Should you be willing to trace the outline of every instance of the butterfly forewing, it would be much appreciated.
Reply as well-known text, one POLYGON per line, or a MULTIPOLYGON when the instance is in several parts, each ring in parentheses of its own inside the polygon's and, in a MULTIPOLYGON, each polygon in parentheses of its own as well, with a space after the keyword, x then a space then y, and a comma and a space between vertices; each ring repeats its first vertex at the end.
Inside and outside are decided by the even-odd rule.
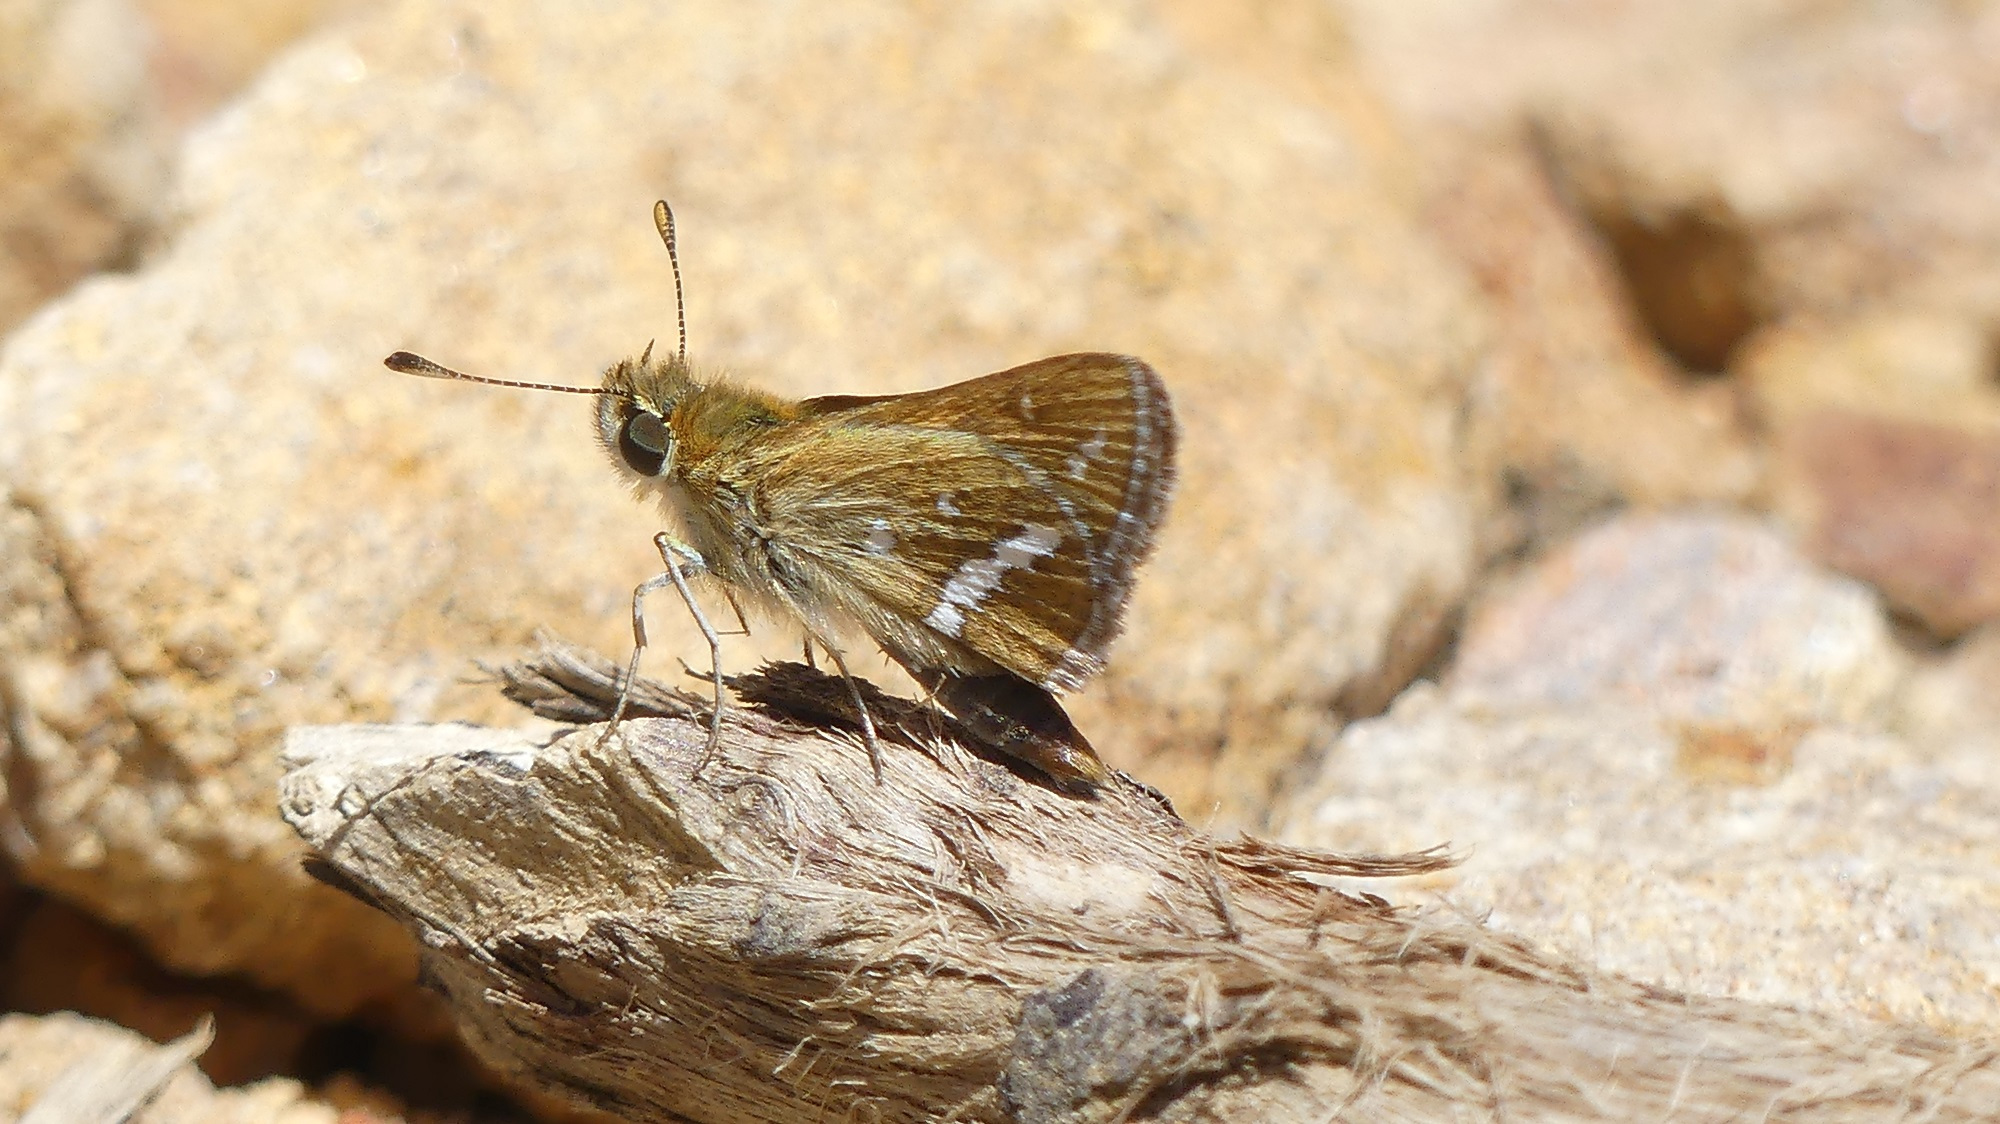
POLYGON ((1060 356, 932 391, 870 399, 831 398, 804 403, 811 416, 795 424, 815 430, 811 466, 780 456, 765 467, 761 492, 768 519, 818 528, 817 536, 786 536, 801 570, 832 569, 844 573, 857 604, 845 605, 898 660, 915 669, 965 648, 1045 688, 1065 691, 1097 671, 1120 622, 1135 568, 1148 551, 1172 484, 1176 426, 1158 375, 1140 361, 1114 354, 1060 356))

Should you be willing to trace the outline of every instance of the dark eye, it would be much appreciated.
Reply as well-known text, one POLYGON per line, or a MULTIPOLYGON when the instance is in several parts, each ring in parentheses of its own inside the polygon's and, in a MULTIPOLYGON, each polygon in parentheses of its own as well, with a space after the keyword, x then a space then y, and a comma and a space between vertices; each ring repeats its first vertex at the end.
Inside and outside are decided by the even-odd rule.
POLYGON ((619 452, 627 464, 635 471, 646 476, 656 476, 663 470, 670 437, 662 418, 655 414, 641 410, 624 423, 619 436, 619 452))

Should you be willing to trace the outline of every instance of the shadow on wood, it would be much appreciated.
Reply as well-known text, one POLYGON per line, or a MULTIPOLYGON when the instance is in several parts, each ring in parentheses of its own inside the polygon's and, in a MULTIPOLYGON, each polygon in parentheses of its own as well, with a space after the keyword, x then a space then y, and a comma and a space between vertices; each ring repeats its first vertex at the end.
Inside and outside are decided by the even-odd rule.
MULTIPOLYGON (((1327 883, 1440 870, 1443 854, 1346 858, 1246 839, 1218 840, 1180 821, 1149 791, 1123 780, 1081 800, 931 736, 927 712, 885 699, 886 782, 878 784, 856 737, 799 721, 810 700, 840 697, 800 668, 737 685, 762 706, 729 711, 721 754, 694 776, 705 743, 704 699, 656 686, 619 731, 587 726, 544 746, 505 731, 453 726, 299 728, 291 734, 282 808, 330 880, 403 921, 423 944, 425 979, 450 1001, 476 1050, 532 1083, 639 1121, 955 1120, 1015 1122, 1429 1120, 1983 1119, 2000 1100, 1994 1053, 1920 1032, 1667 993, 1573 966, 1455 917, 1424 916, 1327 883)), ((610 662, 554 646, 503 675, 510 694, 580 721, 602 713, 610 662)))

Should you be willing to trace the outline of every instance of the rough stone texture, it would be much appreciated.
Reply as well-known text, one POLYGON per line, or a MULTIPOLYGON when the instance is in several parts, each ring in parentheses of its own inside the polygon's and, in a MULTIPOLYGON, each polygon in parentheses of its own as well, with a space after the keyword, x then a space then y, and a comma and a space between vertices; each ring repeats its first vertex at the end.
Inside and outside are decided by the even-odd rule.
POLYGON ((148 23, 150 77, 161 114, 175 127, 191 125, 243 90, 280 51, 318 27, 349 19, 383 5, 383 0, 208 0, 130 0, 148 23))
MULTIPOLYGON (((277 731, 298 722, 504 716, 489 690, 461 680, 545 626, 614 652, 626 644, 628 590, 658 568, 648 541, 660 520, 621 497, 575 400, 405 380, 379 366, 399 346, 484 374, 591 382, 602 365, 673 333, 671 280, 646 212, 663 195, 680 215, 694 357, 785 393, 882 392, 936 385, 1066 349, 1109 348, 1145 355, 1166 375, 1184 424, 1183 486, 1107 676, 1072 711, 1113 762, 1136 767, 1193 807, 1246 806, 1328 720, 1327 706, 1459 598, 1472 564, 1475 505, 1453 446, 1477 325, 1470 291, 1417 234, 1380 153, 1395 149, 1356 90, 1319 76, 1338 28, 1312 23, 1274 56, 1191 17, 1160 22, 1139 7, 930 9, 894 4, 792 10, 608 5, 588 19, 557 18, 558 6, 411 2, 317 39, 280 63, 187 145, 171 237, 140 275, 93 280, 10 341, 0 368, 0 476, 7 488, 0 652, 11 747, 9 848, 29 879, 133 930, 176 969, 245 973, 329 1014, 408 987, 408 943, 350 902, 310 888, 271 809, 277 731)), ((652 613, 656 668, 701 650, 669 598, 652 613)), ((797 650, 786 628, 726 648, 733 665, 797 650)))
POLYGON ((1286 821, 1288 838, 1348 846, 1450 841, 1469 856, 1461 876, 1436 882, 1451 906, 1611 971, 1698 993, 1924 1021, 1948 1032, 1992 1036, 2000 1027, 1990 920, 2000 904, 1989 825, 2000 810, 2000 785, 1989 753, 1926 754, 1889 735, 1836 727, 1810 731, 1790 745, 1698 737, 1631 707, 1493 713, 1455 709, 1449 699, 1419 696, 1350 731, 1333 751, 1328 778, 1294 806, 1313 810, 1286 821))
POLYGON ((1621 520, 1553 554, 1473 615, 1457 667, 1442 685, 1408 692, 1384 718, 1351 726, 1329 751, 1320 776, 1279 812, 1287 839, 1319 845, 1396 848, 1449 842, 1465 854, 1464 866, 1429 883, 1453 904, 1611 970, 1691 991, 1922 1020, 1956 1032, 2000 1030, 2000 967, 1989 922, 2000 906, 2000 858, 1990 826, 2000 812, 2000 770, 1988 744, 1901 738, 1906 665, 1863 588, 1815 571, 1770 532, 1732 519, 1621 520))
POLYGON ((41 899, 21 921, 5 951, 5 973, 0 978, 0 1001, 7 1009, 37 1013, 70 1010, 104 1019, 161 1041, 185 1032, 206 1016, 214 1022, 214 1040, 201 1056, 201 1068, 213 1081, 226 1086, 299 1069, 301 1049, 315 1022, 282 1000, 227 981, 190 981, 173 977, 150 962, 134 944, 77 909, 57 901, 41 899))
POLYGON ((1643 706, 1664 719, 1692 723, 1728 722, 1774 728, 1794 723, 1856 723, 1881 714, 1903 671, 1874 597, 1863 587, 1819 573, 1773 532, 1741 518, 1694 515, 1626 517, 1588 532, 1497 589, 1472 612, 1447 682, 1454 697, 1471 705, 1515 709, 1612 702, 1643 706))
POLYGON ((1529 143, 1517 133, 1483 134, 1435 127, 1415 134, 1429 155, 1429 219, 1443 244, 1469 266, 1492 307, 1493 332, 1467 403, 1471 463, 1492 465, 1508 517, 1488 529, 1494 551, 1529 551, 1550 545, 1620 505, 1657 509, 1692 503, 1743 502, 1751 497, 1761 477, 1753 438, 1741 427, 1736 393, 1725 383, 1687 379, 1659 351, 1621 295, 1617 266, 1565 203, 1529 143))
POLYGON ((136 1124, 344 1124, 363 1124, 394 1119, 370 1113, 345 1114, 306 1095, 297 1082, 277 1078, 239 1089, 216 1090, 194 1065, 192 1058, 199 1055, 206 1040, 197 1035, 159 1046, 132 1032, 105 1022, 62 1013, 38 1017, 15 1014, 0 1015, 0 1116, 27 1124, 103 1124, 114 1121, 136 1124))
POLYGON ((0 0, 0 335, 81 276, 110 264, 130 251, 134 226, 153 209, 152 193, 164 179, 168 138, 147 95, 145 30, 127 0, 0 0))
POLYGON ((1761 335, 1741 366, 1774 435, 1772 497, 1779 512, 1803 531, 1812 551, 1828 564, 1876 584, 1893 603, 1939 636, 1952 637, 2000 614, 2000 395, 1991 325, 1931 314, 1884 313, 1856 318, 1837 327, 1772 330, 1761 335))
POLYGON ((1376 87, 1424 129, 1508 134, 1530 129, 1545 169, 1601 238, 1634 314, 1663 353, 1688 370, 1737 375, 1747 413, 1772 435, 1769 501, 1795 526, 1817 558, 1879 585, 1892 602, 1946 637, 2000 613, 2000 568, 1987 544, 1956 532, 1952 518, 1992 524, 2000 513, 1991 485, 1976 479, 1942 501, 1922 503, 1928 489, 1952 490, 1951 473, 1913 464, 1866 490, 1826 466, 1853 442, 1884 444, 1861 433, 1871 421, 1929 420, 1961 430, 1941 440, 1981 446, 1977 459, 1991 461, 2000 430, 1992 325, 2000 320, 2000 13, 1990 6, 1830 4, 1791 0, 1683 5, 1559 4, 1528 0, 1476 5, 1420 5, 1354 0, 1347 6, 1376 87), (1820 417, 1834 409, 1866 414, 1830 443, 1820 417), (1855 545, 1873 537, 1894 540, 1886 556, 1855 545))
MULTIPOLYGON (((18 493, 0 521, 8 644, 0 676, 9 752, 4 837, 24 880, 62 894, 100 917, 135 931, 168 966, 199 975, 234 974, 284 989, 321 1014, 346 1014, 365 1001, 401 993, 415 970, 412 951, 391 926, 356 904, 314 886, 298 865, 297 849, 273 815, 268 793, 277 771, 254 749, 256 736, 275 737, 290 696, 313 692, 273 681, 262 701, 240 688, 257 673, 229 667, 229 642, 219 621, 164 652, 150 621, 126 624, 151 650, 121 661, 78 580, 86 568, 60 553, 38 508, 18 493), (217 731, 233 725, 242 731, 250 749, 241 753, 217 731), (209 674, 161 674, 176 667, 204 667, 209 674)), ((225 612, 232 593, 222 589, 210 597, 225 612)), ((153 601, 143 606, 150 616, 171 606, 153 601)), ((145 558, 134 544, 114 554, 145 558)))

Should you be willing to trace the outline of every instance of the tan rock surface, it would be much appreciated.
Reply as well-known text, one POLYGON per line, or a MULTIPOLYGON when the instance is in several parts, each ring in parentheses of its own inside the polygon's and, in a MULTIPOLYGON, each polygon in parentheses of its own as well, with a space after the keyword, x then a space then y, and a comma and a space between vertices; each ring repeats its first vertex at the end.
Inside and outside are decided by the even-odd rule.
MULTIPOLYGON (((1709 35, 1708 24, 1732 20, 1713 5, 1654 10, 1590 4, 1415 5, 1354 0, 1342 5, 1369 87, 1382 93, 1418 151, 1428 219, 1446 250, 1466 264, 1491 302, 1493 330, 1469 403, 1468 432, 1482 463, 1494 464, 1511 519, 1491 529, 1496 550, 1540 549, 1623 503, 1651 509, 1694 503, 1742 503, 1756 495, 1763 461, 1733 385, 1688 376, 1661 345, 1647 308, 1632 299, 1634 276, 1550 152, 1547 117, 1573 100, 1585 115, 1605 88, 1636 99, 1622 82, 1675 35, 1709 35)), ((1646 103, 1648 114, 1680 112, 1681 97, 1646 103)))
POLYGON ((360 12, 378 0, 7 0, 0 2, 0 336, 43 304, 93 272, 134 268, 155 239, 177 146, 188 128, 241 90, 278 51, 316 25, 360 12))
POLYGON ((2000 392, 1990 323, 1961 316, 1891 309, 1854 316, 1837 323, 1806 322, 1766 331, 1748 349, 1741 368, 1773 433, 1771 497, 1776 510, 1801 530, 1810 549, 1827 564, 1877 585, 1891 602, 1941 637, 1954 637, 2000 615, 2000 392))
POLYGON ((1447 681, 1452 696, 1474 706, 1505 710, 1617 701, 1644 706, 1664 719, 1694 723, 1728 722, 1772 729, 1794 724, 1861 723, 1882 717, 1905 669, 1873 596, 1861 586, 1817 571, 1774 531, 1742 517, 1681 514, 1624 517, 1585 533, 1490 592, 1472 611, 1447 681))
POLYGON ((131 252, 137 224, 152 213, 153 194, 165 177, 169 139, 148 94, 145 30, 127 0, 5 0, 0 3, 0 335, 80 277, 112 264, 131 252))
POLYGON ((220 1085, 236 1085, 275 1074, 298 1072, 316 1023, 282 998, 263 994, 228 980, 191 981, 162 971, 130 940, 68 904, 39 896, 10 928, 0 979, 0 1003, 8 1010, 40 1014, 66 1010, 105 1020, 161 1042, 176 1037, 207 1018, 212 1023, 213 1039, 201 1055, 201 1071, 220 1085))
POLYGON ((2000 1029, 2000 959, 1995 958, 1991 920, 2000 908, 2000 861, 1990 827, 2000 810, 2000 771, 1989 745, 1900 737, 1907 666, 1862 587, 1815 571, 1769 531, 1733 519, 1620 520, 1553 554, 1474 614, 1457 667, 1442 685, 1409 692, 1386 717, 1350 727, 1328 753, 1319 779, 1280 812, 1288 839, 1320 845, 1393 849, 1451 841, 1467 862, 1423 891, 1610 970, 1690 991, 1916 1020, 1965 1033, 2000 1029))
MULTIPOLYGON (((88 284, 10 341, 0 368, 0 478, 7 484, 4 670, 11 745, 9 848, 28 878, 130 928, 177 969, 247 974, 328 1013, 408 987, 407 945, 359 906, 309 887, 271 807, 277 731, 302 721, 510 717, 467 673, 547 628, 622 651, 629 588, 658 568, 647 543, 659 520, 621 496, 574 400, 401 380, 378 365, 399 346, 484 374, 593 382, 600 367, 672 332, 671 278, 645 215, 657 195, 679 210, 695 357, 785 393, 882 392, 936 385, 1062 350, 1105 347, 1145 355, 1165 373, 1183 421, 1183 486, 1107 677, 1078 697, 1077 719, 1107 753, 1197 807, 1248 804, 1405 631, 1456 601, 1471 569, 1475 508, 1453 442, 1478 321, 1470 292, 1425 243, 1376 162, 1384 140, 1350 91, 1259 69, 1133 8, 929 10, 893 4, 801 10, 615 7, 586 22, 535 4, 468 7, 412 2, 311 42, 189 143, 171 238, 142 274, 88 284)), ((654 608, 655 669, 699 652, 677 606, 654 608)), ((796 649, 785 628, 727 644, 732 665, 796 649)), ((1339 41, 1325 29, 1277 57, 1313 68, 1339 41)))
POLYGON ((1735 388, 1721 382, 1688 379, 1660 352, 1623 296, 1617 265, 1564 200, 1528 141, 1514 130, 1493 135, 1418 125, 1414 136, 1431 156, 1430 222, 1445 247, 1467 264, 1491 303, 1492 337, 1469 398, 1468 444, 1477 451, 1475 463, 1494 465, 1510 518, 1491 530, 1497 550, 1536 549, 1561 539, 1619 504, 1654 510, 1693 503, 1741 503, 1755 495, 1762 465, 1753 436, 1743 429, 1735 388))
POLYGON ((195 123, 238 94, 285 48, 320 27, 335 24, 384 5, 380 0, 194 0, 130 0, 145 19, 154 94, 166 119, 181 128, 195 123))
POLYGON ((1374 87, 1412 118, 1473 128, 1515 127, 1526 118, 1541 124, 1556 175, 1597 215, 1605 204, 1662 234, 1681 218, 1715 218, 1750 242, 1752 312, 1763 322, 1807 311, 1851 313, 1887 297, 1911 307, 1980 313, 2000 299, 2000 265, 1991 248, 2000 228, 1994 209, 1991 154, 1999 137, 2000 13, 1981 6, 1826 4, 1787 0, 1680 5, 1558 4, 1529 0, 1480 5, 1408 5, 1389 0, 1352 0, 1346 5, 1374 87))
POLYGON ((1770 434, 1768 496, 1819 560, 1879 586, 1893 603, 1945 637, 2000 615, 2000 563, 1984 529, 2000 520, 2000 385, 1994 381, 1993 326, 2000 314, 2000 12, 1986 6, 1820 4, 1786 0, 1686 5, 1556 4, 1528 0, 1486 5, 1414 5, 1356 0, 1347 7, 1374 82, 1420 129, 1509 134, 1532 127, 1544 168, 1602 240, 1633 313, 1659 348, 1686 369, 1735 375, 1745 416, 1770 434), (1924 445, 1962 446, 1960 456, 1924 457, 1924 445), (1908 431, 1910 421, 1943 425, 1954 432, 1908 431))
MULTIPOLYGON (((244 1087, 218 1090, 197 1069, 192 1059, 200 1054, 205 1040, 197 1034, 161 1046, 110 1023, 60 1013, 46 1016, 0 1015, 0 1116, 27 1124, 79 1124, 113 1120, 142 1124, 332 1124, 345 1119, 334 1107, 310 1098, 295 1081, 272 1079, 244 1087)), ((354 1117, 353 1124, 391 1118, 371 1115, 354 1117)))

